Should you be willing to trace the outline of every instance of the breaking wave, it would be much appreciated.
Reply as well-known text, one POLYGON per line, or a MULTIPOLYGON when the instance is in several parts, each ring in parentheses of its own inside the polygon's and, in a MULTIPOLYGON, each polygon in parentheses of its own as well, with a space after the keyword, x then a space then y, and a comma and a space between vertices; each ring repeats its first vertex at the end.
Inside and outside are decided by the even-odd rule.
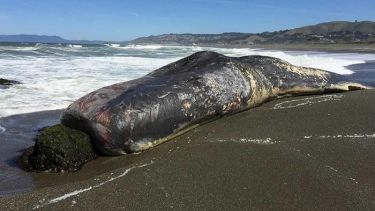
POLYGON ((193 46, 140 45, 118 46, 109 47, 104 45, 92 46, 80 46, 38 44, 31 46, 0 46, 0 77, 19 81, 23 83, 1 91, 0 100, 0 116, 7 116, 15 114, 63 108, 83 95, 98 88, 115 83, 134 79, 142 76, 153 70, 196 52, 204 50, 215 51, 230 56, 261 55, 280 58, 296 65, 312 67, 323 69, 341 74, 349 74, 353 73, 345 67, 352 64, 363 63, 368 60, 375 60, 375 54, 358 54, 348 53, 336 54, 321 52, 288 52, 257 49, 230 49, 193 46))

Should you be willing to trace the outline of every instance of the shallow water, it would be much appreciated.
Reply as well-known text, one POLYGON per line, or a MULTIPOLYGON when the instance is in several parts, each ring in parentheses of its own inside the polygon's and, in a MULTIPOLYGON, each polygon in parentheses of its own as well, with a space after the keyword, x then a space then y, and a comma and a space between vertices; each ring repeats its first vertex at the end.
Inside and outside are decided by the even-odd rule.
POLYGON ((17 166, 17 159, 21 154, 23 150, 35 144, 33 140, 39 128, 41 128, 58 123, 61 111, 62 110, 54 110, 56 111, 41 112, 17 115, 4 118, 0 118, 0 124, 2 127, 7 129, 0 134, 0 142, 2 147, 0 147, 0 196, 17 192, 31 190, 35 185, 31 174, 25 172, 17 166))

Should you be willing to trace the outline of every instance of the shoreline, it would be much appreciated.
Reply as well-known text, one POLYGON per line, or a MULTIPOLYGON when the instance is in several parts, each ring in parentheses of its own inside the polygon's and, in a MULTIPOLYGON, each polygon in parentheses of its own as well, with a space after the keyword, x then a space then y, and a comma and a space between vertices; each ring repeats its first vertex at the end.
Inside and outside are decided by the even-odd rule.
POLYGON ((46 111, 14 115, 0 118, 0 126, 5 129, 0 135, 0 141, 2 142, 2 146, 0 149, 0 172, 2 172, 0 175, 0 197, 4 194, 10 194, 32 189, 35 185, 32 176, 28 173, 22 170, 18 165, 18 158, 22 153, 26 149, 34 144, 34 139, 39 129, 51 125, 55 124, 59 121, 59 117, 62 110, 49 110, 51 111, 46 111))
MULTIPOLYGON (((356 43, 348 44, 308 44, 310 43, 302 44, 254 44, 250 45, 244 44, 213 44, 203 43, 194 45, 190 44, 186 44, 174 43, 175 44, 167 43, 127 43, 122 46, 137 45, 146 45, 144 46, 151 45, 179 46, 194 47, 203 47, 224 48, 228 49, 237 48, 242 49, 240 48, 257 49, 281 51, 314 51, 332 53, 364 53, 375 54, 375 44, 354 44, 356 43)), ((82 45, 95 47, 100 46, 105 46, 103 45, 88 45, 84 44, 82 45)), ((6 46, 20 46, 18 45, 13 45, 11 43, 7 43, 11 45, 3 45, 6 46)), ((5 43, 0 42, 0 46, 5 43)), ((56 45, 54 42, 49 44, 56 45)), ((38 43, 33 43, 32 47, 33 46, 38 43)), ((17 42, 13 43, 13 44, 17 44, 17 42)))
POLYGON ((348 77, 356 81, 368 86, 375 87, 375 61, 367 61, 364 63, 355 64, 351 65, 345 67, 354 72, 350 75, 348 77))
MULTIPOLYGON (((10 209, 30 209, 35 208, 58 209, 93 209, 93 210, 122 208, 127 209, 208 209, 244 209, 250 207, 256 209, 333 209, 370 209, 375 207, 372 197, 375 193, 375 181, 372 176, 375 171, 375 160, 372 155, 375 148, 375 127, 369 123, 375 121, 375 90, 366 90, 328 95, 304 96, 271 101, 253 109, 219 119, 188 132, 170 141, 142 153, 113 157, 103 157, 86 164, 79 172, 59 174, 32 173, 32 179, 36 185, 33 191, 0 197, 0 207, 10 209), (98 198, 102 198, 100 204, 94 203, 98 198)), ((35 118, 42 117, 35 114, 35 118)))
POLYGON ((258 44, 252 45, 222 45, 214 44, 212 45, 206 44, 202 45, 196 45, 199 47, 205 47, 228 48, 241 48, 260 49, 264 50, 295 51, 314 51, 332 53, 366 53, 375 54, 375 44, 367 44, 369 45, 363 44, 278 44, 256 45, 258 44))

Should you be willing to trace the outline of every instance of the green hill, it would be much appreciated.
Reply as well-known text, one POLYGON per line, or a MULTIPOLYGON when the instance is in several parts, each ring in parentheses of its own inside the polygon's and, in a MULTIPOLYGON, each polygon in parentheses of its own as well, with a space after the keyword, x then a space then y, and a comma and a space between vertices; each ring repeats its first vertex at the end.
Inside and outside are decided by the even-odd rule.
POLYGON ((355 32, 359 32, 363 34, 374 33, 375 33, 375 22, 368 21, 356 22, 338 21, 333 22, 323 23, 311 26, 307 26, 287 31, 286 34, 296 34, 301 33, 306 35, 309 34, 328 34, 337 32, 341 32, 345 31, 355 33, 355 32))

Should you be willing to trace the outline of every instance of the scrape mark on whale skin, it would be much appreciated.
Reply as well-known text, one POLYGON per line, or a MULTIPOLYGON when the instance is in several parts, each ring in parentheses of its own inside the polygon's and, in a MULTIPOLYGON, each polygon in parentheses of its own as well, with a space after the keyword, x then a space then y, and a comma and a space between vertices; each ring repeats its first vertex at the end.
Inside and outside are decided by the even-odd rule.
POLYGON ((173 92, 168 92, 165 94, 157 97, 161 99, 166 97, 167 96, 173 92))
POLYGON ((272 138, 260 139, 259 139, 241 138, 239 139, 233 139, 225 140, 221 139, 214 141, 208 141, 211 142, 217 142, 221 143, 226 142, 245 143, 250 143, 264 145, 271 145, 279 142, 275 141, 273 141, 272 138))
POLYGON ((343 95, 323 95, 325 96, 311 97, 287 101, 282 102, 275 105, 272 109, 276 110, 281 109, 295 108, 298 107, 303 106, 307 106, 323 102, 330 101, 338 101, 342 99, 343 97, 343 95))
MULTIPOLYGON (((138 165, 132 167, 127 169, 122 173, 117 176, 113 177, 111 177, 108 179, 104 181, 88 187, 70 192, 56 198, 51 199, 47 201, 44 199, 40 200, 38 205, 34 206, 33 209, 33 210, 42 208, 48 205, 54 204, 72 197, 85 192, 98 188, 108 183, 118 179, 125 176, 131 171, 138 168, 141 168, 149 166, 155 163, 156 162, 152 161, 150 163, 138 165)), ((113 173, 110 174, 113 175, 113 173)))
POLYGON ((0 125, 0 133, 4 133, 6 130, 6 128, 5 128, 0 125))

